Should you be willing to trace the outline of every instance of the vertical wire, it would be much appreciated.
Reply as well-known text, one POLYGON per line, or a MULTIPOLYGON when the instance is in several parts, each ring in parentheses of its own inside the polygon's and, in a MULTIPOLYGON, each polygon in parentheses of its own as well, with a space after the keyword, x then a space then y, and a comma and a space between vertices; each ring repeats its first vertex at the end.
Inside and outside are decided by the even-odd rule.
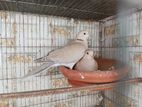
MULTIPOLYGON (((26 14, 22 17, 24 17, 24 48, 25 46, 24 50, 25 49, 23 53, 22 52, 23 56, 28 57, 29 57, 29 39, 28 41, 29 35, 29 30, 28 32, 29 26, 29 14, 26 14)), ((24 61, 25 65, 25 72, 26 74, 28 72, 29 65, 30 65, 29 62, 28 60, 28 62, 24 61), (28 66, 27 68, 26 66, 27 66, 28 66), (27 64, 27 63, 28 63, 28 64, 27 64)), ((27 86, 28 81, 26 81, 27 83, 25 83, 26 85, 27 86)), ((30 90, 29 89, 29 88, 26 87, 26 89, 30 90)), ((26 102, 27 102, 27 101, 25 98, 26 102)), ((25 60, 25 59, 24 58, 24 60, 25 60)), ((29 80, 29 82, 30 82, 30 81, 29 80)), ((26 103, 25 104, 26 106, 26 103)))
MULTIPOLYGON (((44 15, 42 22, 42 28, 44 29, 41 29, 43 33, 42 40, 44 40, 45 35, 44 28, 45 30, 44 21, 46 24, 45 17, 44 15)), ((46 46, 43 46, 46 44, 41 44, 43 45, 40 47, 40 49, 46 46)), ((45 90, 45 80, 44 82, 43 80, 44 86, 43 86, 45 90)), ((44 48, 43 50, 44 55, 45 53, 44 48)), ((45 102, 45 96, 43 100, 45 102)), ((44 107, 45 107, 45 103, 44 103, 44 107)), ((45 76, 44 79, 46 80, 45 76)), ((45 43, 45 41, 43 42, 45 43)), ((47 28, 46 27, 46 29, 47 29, 47 28)), ((41 56, 41 55, 40 54, 40 56, 41 56)), ((46 74, 47 74, 47 73, 46 72, 46 74)))
MULTIPOLYGON (((3 61, 3 57, 2 57, 4 54, 3 50, 4 52, 3 48, 4 48, 3 44, 0 45, 1 49, 1 61, 2 67, 1 65, 2 73, 2 87, 3 89, 2 93, 4 93, 4 85, 5 87, 4 78, 4 72, 3 74, 4 68, 4 64, 2 63, 3 61)), ((2 39, 3 41, 2 37, 3 33, 2 31, 4 26, 4 24, 2 20, 2 15, 0 15, 1 25, 0 23, 1 29, 1 33, 0 40, 1 38, 1 43, 3 42, 2 39)), ((0 11, 1 14, 3 11, 0 11)))
MULTIPOLYGON (((124 44, 124 36, 125 34, 123 29, 125 29, 124 23, 123 25, 125 19, 123 18, 125 17, 122 18, 120 24, 121 22, 121 32, 122 32, 120 37, 118 37, 118 40, 122 42, 121 44, 123 44, 119 47, 121 47, 120 52, 120 58, 121 56, 120 61, 124 62, 123 61, 124 53, 124 51, 123 51, 126 46, 125 45, 127 44, 124 44)), ((118 93, 116 92, 122 93, 122 89, 120 86, 118 90, 116 90, 118 89, 114 90, 113 94, 116 96, 114 97, 118 97, 118 93)), ((119 100, 118 101, 115 105, 118 103, 120 105, 123 107, 123 103, 121 99, 119 100), (120 103, 121 103, 122 104, 120 104, 120 103)), ((113 98, 115 104, 115 100, 113 95, 113 98)))
POLYGON ((106 46, 104 45, 106 40, 105 35, 105 23, 103 22, 99 22, 99 23, 98 27, 99 25, 98 29, 101 29, 101 32, 98 32, 100 40, 99 38, 99 43, 100 47, 99 45, 100 49, 99 52, 100 50, 99 55, 100 53, 99 57, 104 57, 103 53, 104 49, 103 46, 106 46))
MULTIPOLYGON (((30 15, 28 14, 26 14, 26 18, 25 22, 26 28, 26 36, 27 36, 25 41, 26 41, 25 47, 26 46, 25 48, 27 49, 24 49, 28 51, 27 55, 28 59, 30 57, 29 53, 30 55, 29 51, 30 53, 30 48, 29 50, 30 46, 29 48, 30 40, 29 41, 30 37, 29 33, 30 35, 29 28, 30 20, 29 22, 30 18, 30 15)), ((27 71, 30 71, 28 70, 29 68, 30 62, 28 60, 27 64, 28 63, 27 71)), ((27 90, 30 90, 30 86, 29 89, 27 90)), ((28 84, 28 81, 27 82, 28 84)))
MULTIPOLYGON (((9 16, 8 27, 9 28, 9 34, 8 35, 12 35, 11 33, 11 12, 10 11, 8 16, 9 16)), ((10 81, 13 83, 14 80, 11 79, 14 78, 15 79, 15 77, 12 77, 12 72, 11 72, 12 70, 8 70, 10 72, 8 73, 8 77, 10 81)), ((10 52, 8 52, 7 60, 8 60, 8 56, 12 54, 12 48, 13 48, 13 46, 11 46, 11 48, 9 49, 10 50, 10 52)), ((14 69, 11 67, 12 66, 12 64, 9 64, 9 69, 11 68, 11 69, 14 69)), ((12 37, 10 37, 12 41, 14 36, 15 36, 14 33, 12 37)), ((13 89, 14 87, 11 87, 12 88, 11 91, 13 92, 15 90, 13 89)), ((15 69, 15 71, 17 70, 15 69)), ((14 20, 15 21, 15 20, 14 20)), ((14 70, 13 71, 14 71, 14 70)), ((16 72, 15 72, 16 73, 16 72)))
MULTIPOLYGON (((89 20, 88 24, 89 26, 88 30, 89 28, 91 31, 92 37, 91 38, 93 39, 90 39, 91 44, 90 42, 91 50, 92 48, 95 53, 96 49, 94 45, 93 47, 93 42, 94 38, 96 38, 97 40, 97 38, 94 34, 92 29, 94 29, 92 25, 93 24, 95 23, 91 21, 93 20, 89 20), (95 36, 95 37, 94 37, 94 36, 95 36)), ((95 42, 95 41, 94 40, 94 42, 95 42)))
MULTIPOLYGON (((36 40, 35 44, 36 48, 36 52, 39 52, 37 51, 38 43, 38 38, 39 40, 38 36, 38 32, 39 34, 38 29, 38 21, 39 15, 36 14, 35 17, 36 17, 35 21, 36 25, 36 32, 35 30, 36 34, 35 37, 36 35, 35 39, 36 38, 35 42, 36 40)), ((37 90, 38 86, 37 87, 38 80, 36 76, 34 80, 36 81, 35 87, 37 90)), ((35 102, 33 103, 37 104, 38 100, 37 96, 36 98, 35 96, 35 102)), ((37 68, 37 63, 36 66, 37 68)))
POLYGON ((102 29, 103 30, 101 35, 103 36, 100 38, 103 38, 100 43, 101 47, 101 51, 100 49, 101 53, 100 51, 101 56, 99 57, 104 57, 105 55, 105 53, 102 53, 105 51, 105 47, 108 47, 104 45, 106 44, 106 33, 106 31, 105 33, 106 27, 106 23, 102 23, 99 25, 102 29))
MULTIPOLYGON (((49 29, 48 30, 45 34, 46 34, 47 34, 50 44, 50 45, 52 48, 51 43, 51 28, 49 22, 48 22, 51 17, 48 17, 47 15, 46 20, 47 24, 46 22, 47 25, 45 26, 49 29), (50 32, 50 33, 49 34, 49 32, 50 32)), ((51 79, 49 74, 48 79, 51 79)), ((45 38, 46 36, 46 35, 43 37, 45 38)), ((48 83, 46 84, 49 84, 49 80, 48 83)), ((46 30, 45 29, 45 31, 46 31, 46 30)), ((49 46, 49 45, 48 44, 48 46, 49 46)), ((46 51, 45 50, 45 52, 46 52, 46 51)), ((48 74, 47 73, 47 75, 48 75, 48 74)), ((50 85, 50 87, 51 87, 51 86, 50 85)), ((48 101, 51 99, 47 98, 50 99, 48 101)))
MULTIPOLYGON (((123 60, 124 58, 123 62, 126 64, 127 64, 127 60, 128 54, 127 56, 128 52, 127 51, 129 50, 129 46, 127 46, 127 43, 124 49, 125 53, 124 51, 124 56, 123 60)), ((127 16, 125 16, 125 25, 124 29, 125 27, 124 31, 125 31, 124 39, 126 42, 127 37, 130 38, 126 35, 128 35, 127 32, 127 25, 128 27, 127 22, 127 16), (126 38, 125 39, 125 37, 126 37, 126 38)), ((123 86, 122 89, 123 94, 124 93, 125 96, 126 92, 126 86, 123 86), (124 91, 124 92, 123 93, 123 91, 124 91)), ((124 103, 124 107, 126 106, 126 100, 124 103)))
MULTIPOLYGON (((55 44, 55 40, 56 42, 54 35, 55 37, 55 35, 53 30, 55 26, 54 24, 55 24, 54 20, 55 16, 51 16, 51 20, 50 24, 51 24, 50 28, 52 33, 51 36, 51 43, 52 41, 51 47, 49 47, 50 50, 54 49, 55 44)), ((52 83, 54 79, 54 76, 51 75, 53 74, 50 74, 52 83)), ((54 96, 52 93, 51 98, 52 98, 51 101, 52 103, 54 96)), ((57 87, 53 85, 52 84, 52 89, 54 87, 55 88, 57 87)), ((50 84, 50 83, 49 82, 49 84, 50 84)), ((51 105, 52 105, 52 104, 51 103, 51 105)))
MULTIPOLYGON (((60 46, 66 45, 64 43, 66 35, 63 33, 62 35, 62 32, 59 38, 61 38, 61 42, 60 46)), ((60 22, 61 28, 62 29, 66 31, 64 28, 65 24, 65 18, 61 18, 61 24, 60 22)), ((61 98, 64 99, 64 94, 64 93, 60 95, 62 95, 61 98)), ((61 86, 59 87, 63 87, 65 86, 61 86)), ((62 78, 61 75, 60 78, 62 78)), ((58 75, 60 75, 59 73, 58 75)), ((68 102, 68 100, 66 101, 68 102)), ((61 81, 60 80, 60 82, 61 82, 61 81)), ((67 104, 68 104, 69 103, 67 103, 67 104)))
MULTIPOLYGON (((31 29, 32 31, 32 35, 31 35, 33 39, 32 40, 32 51, 35 51, 36 53, 37 56, 36 44, 35 46, 36 40, 36 36, 37 32, 35 31, 36 29, 36 24, 35 19, 36 21, 36 15, 32 15, 31 18, 32 25, 31 29), (36 34, 35 35, 35 33, 36 33, 36 34), (34 40, 34 38, 35 38, 35 39, 34 40)), ((33 70, 35 66, 36 67, 37 64, 34 64, 34 61, 32 64, 32 68, 33 70)), ((34 88, 35 84, 32 84, 32 91, 34 88)), ((34 83, 34 78, 32 78, 31 81, 32 82, 34 83)), ((36 98, 33 98, 33 102, 35 99, 36 98)))
MULTIPOLYGON (((30 20, 30 16, 31 15, 27 14, 27 22, 26 20, 27 24, 27 37, 28 35, 27 40, 28 38, 27 44, 27 48, 28 52, 30 52, 32 52, 30 50, 30 39, 29 41, 30 35, 30 23, 31 25, 30 20)), ((29 60, 28 63, 28 67, 31 66, 31 62, 29 60)), ((28 99, 28 103, 30 106, 30 98, 26 98, 28 99)), ((31 57, 31 53, 30 53, 30 55, 28 55, 28 60, 30 56, 31 57)), ((29 82, 30 82, 30 81, 29 80, 29 82)), ((31 88, 31 87, 30 86, 30 88, 31 88)))
MULTIPOLYGON (((40 48, 41 48, 41 41, 45 42, 41 39, 42 37, 40 29, 41 25, 40 26, 41 22, 40 24, 41 19, 41 15, 39 13, 38 17, 38 21, 37 19, 38 23, 38 40, 39 40, 37 49, 40 48)), ((39 84, 38 82, 39 88, 38 90, 41 90, 41 84, 42 86, 41 79, 41 75, 39 75, 38 80, 39 84)), ((41 100, 41 96, 39 96, 40 104, 42 101, 41 100)), ((41 52, 40 55, 41 57, 41 52)), ((39 103, 39 102, 38 101, 38 103, 39 103)))
MULTIPOLYGON (((91 103, 91 106, 94 106, 93 102, 92 98, 93 100, 93 92, 89 92, 90 94, 91 99, 87 101, 89 102, 87 103, 91 103), (91 100, 91 101, 90 102, 90 100, 91 100)), ((96 98, 95 99, 96 101, 96 98)))
MULTIPOLYGON (((61 35, 59 36, 62 36, 58 38, 61 38, 61 43, 59 47, 65 45, 64 42, 65 44, 65 37, 68 36, 64 34, 66 33, 61 33, 61 35)), ((63 30, 67 32, 67 29, 63 26, 65 26, 65 18, 61 18, 61 30, 63 30)))
MULTIPOLYGON (((41 26, 43 18, 43 15, 39 15, 39 20, 38 21, 39 25, 38 30, 39 28, 39 43, 41 44, 38 45, 38 49, 41 48, 42 44, 41 40, 42 41, 44 42, 43 38, 42 40, 43 35, 41 31, 41 26)), ((42 82, 42 77, 44 76, 40 75, 39 78, 40 86, 39 90, 42 90, 43 86, 42 87, 42 83, 41 80, 42 82)), ((42 98, 43 97, 39 96, 40 103, 42 103, 42 98)), ((41 52, 40 55, 41 57, 41 52)))
MULTIPOLYGON (((111 20, 109 26, 111 29, 111 33, 109 33, 111 37, 111 45, 110 43, 107 51, 109 51, 109 58, 113 58, 111 57, 111 53, 113 53, 113 49, 114 49, 112 45, 113 40, 114 36, 114 34, 112 32, 113 27, 112 27, 114 23, 113 24, 113 20, 111 20)), ((112 95, 111 96, 113 100, 114 103, 115 99, 116 95, 114 94, 116 90, 114 88, 111 93, 112 95)), ((113 56, 113 55, 112 54, 112 56, 113 56)))
MULTIPOLYGON (((137 24, 136 20, 137 22, 137 15, 132 13, 132 26, 133 30, 132 31, 132 35, 131 35, 133 38, 136 32, 136 29, 134 27, 135 24, 137 24)), ((128 86, 130 87, 130 91, 129 94, 131 94, 127 97, 132 98, 133 98, 133 93, 132 95, 133 91, 133 88, 132 90, 133 86, 132 85, 128 86)), ((130 45, 133 47, 131 47, 133 51, 136 51, 132 48, 135 48, 133 43, 130 45)), ((133 72, 135 71, 131 71, 133 72)), ((132 41, 132 40, 131 39, 131 41, 132 41)), ((132 73, 132 74, 133 74, 134 73, 132 73)), ((135 76, 136 76, 136 75, 135 74, 135 76)))
MULTIPOLYGON (((52 29, 52 36, 51 34, 52 38, 53 45, 52 43, 53 47, 52 49, 50 46, 50 50, 55 49, 53 48, 58 48, 55 46, 58 46, 58 44, 56 40, 58 40, 59 43, 59 39, 57 39, 57 37, 55 35, 56 30, 54 33, 55 26, 56 28, 55 21, 56 17, 54 16, 52 16, 52 23, 51 21, 52 26, 51 31, 52 29)), ((56 74, 51 75, 53 74, 49 75, 53 77, 52 80, 52 81, 56 81, 54 80, 58 77, 57 76, 56 74)), ((56 88, 57 88, 56 85, 52 85, 52 89, 53 87, 56 88)), ((52 98, 54 98, 54 94, 53 93, 52 98)), ((59 96, 60 98, 60 93, 59 96)), ((53 99, 52 100, 53 102, 53 99)))
MULTIPOLYGON (((50 32, 51 32, 51 47, 49 49, 50 50, 55 47, 53 45, 55 44, 53 43, 54 41, 53 41, 53 34, 55 33, 53 32, 53 26, 54 26, 53 19, 55 18, 53 16, 50 16, 50 23, 49 23, 49 26, 50 26, 50 32), (50 49, 51 48, 51 49, 50 49)), ((49 20, 48 21, 49 21, 49 20)), ((49 34, 49 33, 48 33, 49 34)))
MULTIPOLYGON (((133 37, 136 39, 135 37, 139 37, 140 39, 140 12, 137 12, 136 15, 136 20, 135 18, 136 22, 136 27, 137 27, 139 28, 135 29, 136 31, 136 35, 133 37)), ((140 75, 141 63, 139 60, 139 65, 138 68, 139 66, 136 76, 140 75)), ((139 99, 138 101, 139 97, 138 99, 135 99, 135 102, 139 103, 139 99)), ((132 88, 134 91, 134 86, 137 84, 133 84, 132 88)), ((138 48, 140 50, 141 50, 139 45, 137 45, 139 46, 135 48, 138 48)), ((139 90, 137 90, 137 94, 138 92, 139 94, 139 90)), ((141 55, 141 51, 139 52, 141 55)), ((132 94, 133 96, 134 98, 134 94, 132 94)), ((137 87, 135 88, 137 89, 137 87)), ((135 47, 135 44, 134 45, 135 47)), ((136 51, 136 50, 135 49, 135 51, 136 51)), ((136 94, 136 93, 135 92, 135 94, 136 94)), ((137 95, 137 97, 138 97, 138 96, 137 95)))
MULTIPOLYGON (((34 47, 35 38, 34 40, 35 37, 33 36, 35 33, 34 34, 35 30, 36 29, 34 29, 36 25, 35 22, 35 15, 31 15, 31 38, 33 38, 32 41, 32 46, 31 44, 32 52, 35 51, 37 55, 37 52, 35 48, 37 47, 34 47)), ((33 96, 32 101, 32 102, 34 106, 34 102, 35 98, 33 96)), ((33 69, 35 65, 33 61, 32 64, 32 69, 33 69)), ((33 91, 34 85, 34 84, 32 84, 31 88, 33 91)), ((32 82, 35 80, 32 78, 31 81, 32 82)))
MULTIPOLYGON (((79 90, 79 96, 81 99, 81 107, 83 106, 83 102, 84 96, 81 95, 81 92, 85 90, 81 90, 80 92, 79 90)), ((85 29, 84 28, 84 23, 86 22, 82 21, 81 30, 85 29)))
MULTIPOLYGON (((134 27, 137 23, 137 18, 138 18, 136 13, 132 13, 132 26, 133 30, 132 28, 133 32, 132 30, 133 34, 132 32, 131 37, 132 38, 136 37, 134 35, 138 34, 137 33, 136 29, 134 27)), ((133 99, 133 84, 131 85, 129 85, 129 89, 130 89, 129 95, 127 95, 129 99, 130 98, 133 99)), ((130 48, 132 48, 132 50, 134 53, 136 48, 138 48, 134 46, 133 41, 134 40, 130 40, 133 42, 130 44, 130 48), (134 48, 135 48, 135 49, 134 50, 134 48)), ((133 73, 132 72, 133 78, 137 75, 137 73, 138 69, 140 65, 139 64, 138 62, 138 66, 137 70, 133 76, 134 71, 132 71, 133 73)), ((132 78, 132 77, 131 76, 131 78, 132 78)), ((132 104, 132 101, 131 102, 132 104)))
MULTIPOLYGON (((22 24, 23 28, 23 41, 24 39, 23 44, 23 48, 25 49, 23 49, 25 53, 26 49, 26 39, 25 34, 26 36, 25 29, 25 15, 27 14, 23 14, 22 16, 23 22, 23 26, 22 24)), ((24 60, 24 74, 26 74, 26 64, 24 60)), ((26 81, 24 84, 24 88, 26 91, 26 81)), ((26 103, 26 98, 24 98, 24 106, 26 103)))
MULTIPOLYGON (((50 36, 52 35, 51 26, 50 25, 52 20, 51 17, 46 16, 48 17, 46 17, 47 25, 46 27, 48 27, 48 32, 45 33, 47 34, 50 41, 50 45, 52 49, 51 40, 52 37, 50 36), (50 18, 50 22, 49 24, 49 20, 50 18), (49 32, 50 30, 50 34, 49 32)), ((51 82, 51 78, 52 78, 49 74, 48 79, 50 79, 51 82)), ((51 101, 51 98, 48 98, 48 101, 51 101)), ((48 83, 46 84, 49 84, 49 80, 48 83)), ((52 87, 51 85, 50 87, 52 87)), ((46 36, 45 35, 45 37, 46 37, 46 36)), ((48 49, 49 49, 49 48, 48 47, 48 49)), ((50 96, 51 96, 51 95, 50 94, 50 96)))
MULTIPOLYGON (((7 47, 8 49, 8 44, 7 40, 8 42, 7 29, 7 18, 5 16, 5 31, 6 43, 6 77, 7 87, 9 83, 8 74, 8 64, 7 60, 8 52, 7 47)), ((7 88, 7 94, 9 92, 9 88, 7 88)), ((9 14, 7 13, 6 11, 5 15, 9 14)))
MULTIPOLYGON (((20 36, 21 32, 21 23, 22 25, 21 18, 21 14, 19 12, 18 17, 18 21, 19 19, 18 26, 19 29, 18 30, 19 35, 18 33, 19 38, 18 36, 19 40, 19 44, 16 45, 19 45, 19 49, 22 50, 21 41, 21 34, 20 36)), ((20 105, 22 105, 22 99, 19 98, 20 102, 20 105)), ((20 70, 21 71, 21 61, 19 66, 20 70)), ((20 71, 20 77, 22 77, 23 76, 21 72, 20 71)), ((21 83, 19 88, 21 91, 21 86, 22 88, 21 83)), ((16 54, 16 52, 13 53, 16 54)), ((25 74, 24 73, 24 75, 25 75, 25 74)), ((23 83, 22 84, 23 86, 23 83)), ((22 89, 22 91, 23 91, 23 90, 22 89)))
MULTIPOLYGON (((139 27, 138 31, 139 35, 139 38, 142 38, 140 37, 141 35, 141 12, 139 12, 139 17, 138 15, 139 19, 138 25, 139 27)), ((139 86, 137 94, 138 96, 139 101, 138 99, 138 104, 140 104, 140 98, 141 100, 139 92, 140 94, 141 91, 140 84, 139 86)), ((141 68, 142 66, 140 66, 139 72, 140 76, 142 76, 141 73, 141 68)), ((139 44, 139 50, 141 50, 140 45, 140 41, 139 44)))
MULTIPOLYGON (((10 32, 9 34, 12 35, 11 33, 11 25, 12 25, 12 21, 11 20, 13 19, 11 18, 12 16, 11 15, 13 13, 9 12, 9 17, 10 19, 9 19, 9 28, 10 28, 9 30, 10 30, 9 32, 10 32)), ((17 25, 12 26, 15 28, 13 29, 13 35, 11 39, 14 39, 14 42, 17 42, 15 41, 16 37, 17 36, 14 30, 16 30, 15 26, 17 26, 17 25)), ((11 79, 12 84, 15 84, 16 80, 15 80, 17 76, 16 74, 16 66, 15 66, 15 70, 13 70, 13 71, 15 71, 14 73, 15 73, 14 75, 14 79, 13 80, 11 79), (16 76, 15 76, 16 75, 16 76)), ((10 52, 9 52, 10 54, 9 55, 12 55, 12 48, 14 48, 15 49, 17 47, 11 46, 10 52)), ((15 85, 14 85, 14 87, 12 87, 12 92, 15 92, 15 88, 17 89, 17 86, 15 87, 15 85), (14 88, 14 89, 13 88, 14 88)), ((11 75, 10 75, 10 78, 13 78, 13 75, 12 75, 12 70, 9 70, 9 73, 11 71, 11 75)), ((16 24, 16 19, 15 19, 16 17, 14 17, 14 22, 13 23, 15 23, 16 24)), ((9 65, 11 65, 11 67, 8 67, 14 69, 14 67, 12 67, 13 63, 9 65)), ((14 106, 14 99, 12 101, 13 102, 13 106, 14 106)), ((7 58, 8 58, 8 55, 7 58)), ((16 85, 18 85, 16 84, 16 85)), ((12 42, 13 42, 13 41, 12 42)), ((16 44, 16 43, 15 44, 16 44)), ((16 46, 16 45, 15 45, 16 46)), ((16 100, 15 101, 16 101, 16 100)))
POLYGON ((102 37, 102 33, 101 33, 102 32, 102 30, 98 24, 99 22, 96 23, 96 22, 94 22, 94 26, 93 26, 93 29, 96 29, 97 28, 97 34, 95 33, 95 31, 93 31, 93 34, 95 34, 96 38, 97 39, 96 44, 95 43, 93 43, 93 41, 95 41, 94 39, 92 40, 92 45, 96 47, 96 55, 98 56, 98 54, 100 50, 99 49, 100 46, 99 46, 99 43, 102 37), (99 36, 99 33, 101 33, 101 35, 99 36), (98 27, 99 27, 99 28, 98 27), (99 28, 100 28, 100 29, 99 28))
MULTIPOLYGON (((127 43, 127 37, 129 38, 129 34, 127 32, 128 32, 128 21, 127 20, 128 20, 128 16, 126 16, 125 21, 126 24, 125 24, 125 36, 126 38, 125 38, 126 43, 127 43), (126 36, 128 36, 126 37, 126 36)), ((128 65, 128 56, 129 56, 129 46, 126 46, 126 49, 123 50, 126 50, 125 54, 124 55, 125 60, 124 63, 128 65)), ((128 86, 125 85, 122 87, 122 93, 124 91, 124 95, 126 95, 127 91, 126 91, 128 86)), ((126 100, 124 106, 126 106, 126 100)), ((127 45, 127 44, 126 44, 127 45)))
MULTIPOLYGON (((36 57, 35 53, 37 53, 34 48, 33 45, 33 39, 34 41, 33 36, 33 32, 34 30, 33 29, 35 25, 34 26, 33 19, 34 21, 33 15, 30 15, 29 22, 30 20, 30 30, 29 28, 30 34, 30 39, 31 37, 30 42, 30 51, 33 53, 31 54, 33 59, 35 55, 36 57)), ((34 64, 33 60, 30 65, 30 69, 33 69, 33 62, 34 64)), ((33 89, 33 84, 31 84, 30 89, 30 90, 33 89)), ((31 80, 28 81, 31 83, 32 83, 33 79, 32 77, 31 80)), ((34 98, 32 97, 30 101, 30 102, 33 101, 34 98)))

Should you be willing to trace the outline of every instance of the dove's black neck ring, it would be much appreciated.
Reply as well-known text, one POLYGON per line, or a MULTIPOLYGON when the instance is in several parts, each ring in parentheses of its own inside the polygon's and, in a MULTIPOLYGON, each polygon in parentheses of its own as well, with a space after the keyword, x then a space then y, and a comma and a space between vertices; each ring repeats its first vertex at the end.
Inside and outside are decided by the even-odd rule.
POLYGON ((76 39, 79 41, 84 41, 81 39, 76 39))

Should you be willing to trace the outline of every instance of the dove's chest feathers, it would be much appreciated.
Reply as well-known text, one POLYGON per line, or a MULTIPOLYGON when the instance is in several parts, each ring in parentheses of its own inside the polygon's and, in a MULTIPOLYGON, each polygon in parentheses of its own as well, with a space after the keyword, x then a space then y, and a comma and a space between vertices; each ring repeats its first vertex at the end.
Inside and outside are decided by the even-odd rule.
POLYGON ((86 58, 84 57, 79 63, 78 67, 80 67, 78 68, 82 70, 80 71, 93 71, 98 69, 98 65, 96 61, 92 58, 91 57, 87 58, 86 56, 86 58))

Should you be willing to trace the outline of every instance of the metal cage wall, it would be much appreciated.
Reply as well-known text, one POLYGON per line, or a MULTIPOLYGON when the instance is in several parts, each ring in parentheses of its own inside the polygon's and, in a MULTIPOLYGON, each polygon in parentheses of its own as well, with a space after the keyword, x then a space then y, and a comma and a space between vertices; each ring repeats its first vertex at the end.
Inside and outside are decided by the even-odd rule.
POLYGON ((142 59, 141 44, 141 26, 142 20, 141 15, 141 11, 130 12, 127 16, 121 17, 109 17, 116 14, 116 2, 113 0, 107 1, 109 0, 101 0, 97 2, 91 2, 90 0, 88 5, 83 5, 87 2, 80 0, 75 6, 76 0, 67 3, 63 0, 62 1, 63 5, 55 6, 58 2, 58 0, 41 2, 41 0, 36 1, 34 0, 26 1, 28 0, 1 0, 0 3, 0 72, 0 107, 99 107, 140 107, 142 98, 142 85, 137 83, 132 84, 122 83, 119 87, 111 86, 114 88, 112 90, 104 91, 91 91, 94 89, 107 86, 108 84, 98 86, 98 85, 89 86, 76 88, 72 88, 68 83, 65 77, 59 72, 58 68, 51 68, 47 74, 41 75, 28 80, 21 81, 20 78, 32 69, 40 65, 33 62, 34 59, 45 55, 50 51, 62 47, 69 41, 73 39, 79 31, 84 29, 88 30, 90 35, 89 44, 89 48, 92 48, 94 50, 97 57, 103 57, 117 59, 122 61, 129 65, 130 69, 128 78, 142 77, 141 66, 142 59), (57 14, 57 16, 50 16, 51 11, 44 11, 44 9, 49 9, 52 8, 53 15, 57 14), (60 6, 59 10, 63 10, 64 12, 59 14, 57 9, 60 6), (70 3, 69 8, 65 6, 70 3), (110 8, 113 4, 114 8, 110 8), (100 20, 96 22, 94 19, 100 20), (19 97, 14 95, 19 94, 19 97), (78 7, 77 7, 79 3, 81 5, 78 7), (56 17, 58 16, 65 16, 63 17, 56 17), (105 7, 110 7, 108 9, 105 8, 105 7), (93 7, 99 5, 95 8, 93 7), (66 12, 67 11, 71 13, 66 12))
MULTIPOLYGON (((0 77, 0 93, 22 92, 27 91, 31 91, 47 89, 61 88, 66 87, 70 87, 68 83, 64 77, 59 73, 57 68, 50 69, 50 73, 49 71, 48 74, 30 79, 31 80, 20 81, 20 77, 24 76, 29 70, 40 65, 34 63, 32 59, 46 55, 49 51, 63 46, 67 41, 74 38, 79 31, 85 29, 89 30, 91 37, 89 41, 89 46, 95 50, 97 55, 99 51, 99 23, 94 21, 88 21, 78 20, 66 18, 51 16, 47 16, 32 14, 20 13, 4 11, 0 11, 0 26, 1 36, 0 40, 1 48, 0 57, 1 58, 0 65, 1 63, 0 70, 1 68, 0 77)), ((97 100, 102 100, 101 96, 95 92, 91 93, 84 91, 80 91, 74 92, 56 95, 52 95, 45 97, 40 97, 30 98, 32 97, 13 100, 13 99, 1 101, 6 105, 15 107, 24 106, 42 106, 57 107, 68 106, 79 107, 84 107, 95 104, 91 99, 95 99, 97 104, 97 100), (95 98, 101 97, 98 99, 95 98), (87 104, 87 100, 89 101, 87 104)))
MULTIPOLYGON (((105 41, 102 44, 102 56, 104 57, 108 57, 118 59, 128 64, 130 69, 129 70, 129 74, 128 78, 142 77, 141 68, 141 43, 141 29, 142 11, 140 10, 136 10, 138 11, 132 11, 128 13, 124 16, 124 15, 117 18, 112 17, 104 20, 103 23, 103 34, 102 39, 103 37, 105 41)), ((122 87, 118 87, 114 89, 111 91, 106 91, 105 93, 105 97, 107 98, 104 104, 108 107, 110 106, 115 107, 129 107, 127 106, 134 107, 140 107, 141 105, 141 101, 142 95, 141 97, 142 88, 141 84, 130 84, 132 85, 122 87)))

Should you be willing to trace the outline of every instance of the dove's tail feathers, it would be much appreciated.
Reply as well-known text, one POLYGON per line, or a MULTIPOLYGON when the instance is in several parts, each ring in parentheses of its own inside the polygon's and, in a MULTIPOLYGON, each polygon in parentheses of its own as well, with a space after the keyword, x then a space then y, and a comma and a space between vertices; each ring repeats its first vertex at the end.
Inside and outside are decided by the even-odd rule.
POLYGON ((26 79, 31 77, 36 76, 42 73, 43 72, 47 72, 44 70, 47 70, 55 64, 53 63, 45 63, 40 66, 34 69, 31 70, 33 71, 28 72, 24 77, 23 75, 22 79, 26 79))
POLYGON ((46 57, 40 57, 42 58, 38 58, 33 61, 36 63, 45 62, 46 61, 46 57))

